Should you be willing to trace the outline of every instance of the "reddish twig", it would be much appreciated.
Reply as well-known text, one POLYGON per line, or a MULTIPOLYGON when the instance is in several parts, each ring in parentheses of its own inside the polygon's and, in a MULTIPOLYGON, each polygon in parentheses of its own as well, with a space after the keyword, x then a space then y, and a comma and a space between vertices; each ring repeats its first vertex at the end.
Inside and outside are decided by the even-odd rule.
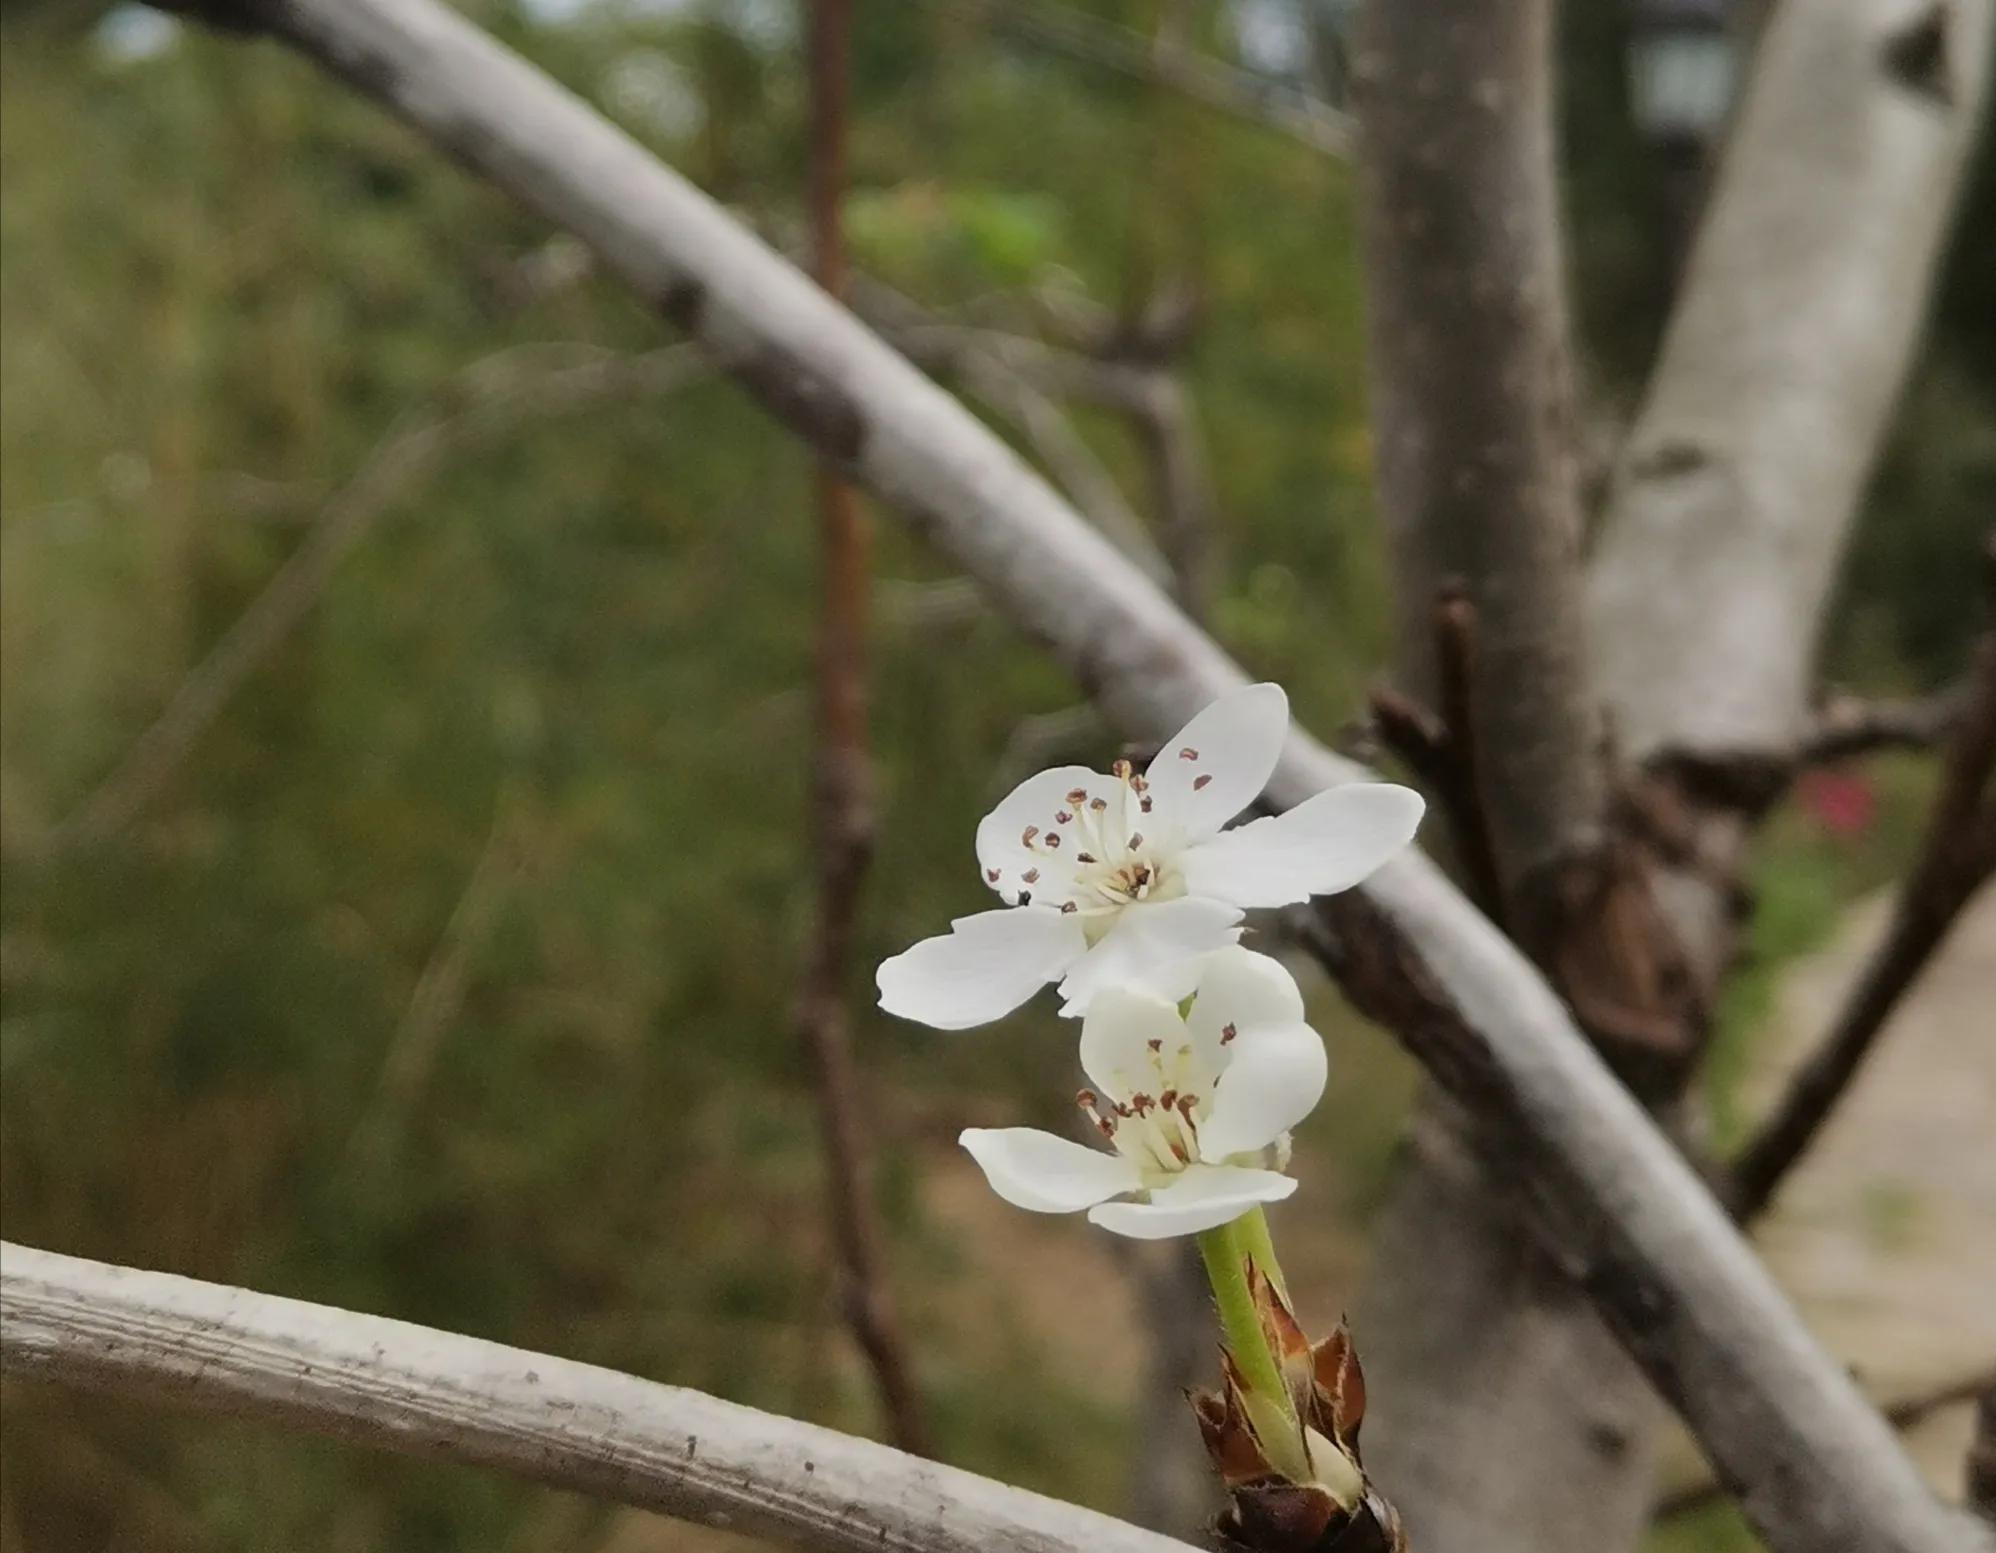
MULTIPOLYGON (((852 490, 829 463, 817 473, 823 596, 818 655, 818 734, 815 801, 820 894, 818 925, 800 999, 797 1028, 811 1062, 825 1145, 829 1205, 839 1262, 844 1316, 871 1366, 895 1443, 924 1456, 931 1448, 883 1261, 847 1020, 845 992, 856 903, 872 848, 871 777, 866 732, 864 645, 868 574, 867 533, 852 490)), ((842 224, 851 0, 813 0, 810 24, 811 155, 810 200, 816 279, 835 297, 845 288, 842 224)))
POLYGON ((1996 758, 1996 631, 1990 631, 1977 645, 1968 703, 1947 753, 1935 806, 1913 866, 1899 897, 1888 934, 1865 968, 1825 1043, 1806 1063, 1731 1169, 1728 1202, 1744 1222, 1766 1207, 1783 1178, 1811 1144, 1874 1045, 1894 1007, 1943 942, 1967 902, 1996 867, 1996 799, 1984 796, 1996 758))

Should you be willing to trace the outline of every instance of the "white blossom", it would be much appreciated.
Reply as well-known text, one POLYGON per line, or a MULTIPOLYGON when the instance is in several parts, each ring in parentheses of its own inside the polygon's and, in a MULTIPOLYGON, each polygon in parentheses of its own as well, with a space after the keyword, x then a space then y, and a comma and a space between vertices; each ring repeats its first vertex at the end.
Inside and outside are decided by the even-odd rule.
POLYGON ((1194 992, 1188 1011, 1145 991, 1111 987, 1094 1000, 1083 1022, 1079 1060, 1093 1087, 1082 1091, 1078 1101, 1108 1145, 1107 1152, 1032 1128, 966 1129, 960 1139, 999 1196, 1035 1212, 1087 1212, 1091 1222, 1125 1236, 1148 1239, 1197 1233, 1227 1223, 1256 1206, 1288 1197, 1297 1183, 1284 1173, 1289 1131, 1313 1109, 1325 1088, 1326 1059, 1321 1037, 1307 1024, 1296 983, 1277 961, 1235 946, 1208 953, 1193 965, 1194 992))
POLYGON ((1143 774, 1122 761, 1107 775, 1077 765, 1044 771, 1020 784, 979 824, 975 848, 985 881, 1007 907, 958 919, 949 934, 926 940, 881 964, 877 979, 883 1009, 938 1028, 964 1029, 1003 1017, 1049 982, 1058 982, 1066 1015, 1081 1015, 1105 987, 1145 987, 1174 1002, 1186 994, 1188 967, 1204 952, 1236 942, 1244 909, 1294 904, 1356 885, 1410 841, 1424 809, 1418 793, 1393 784, 1354 784, 1328 789, 1282 814, 1222 829, 1257 799, 1275 768, 1288 728, 1287 698, 1279 686, 1258 683, 1210 704, 1164 746, 1143 774))

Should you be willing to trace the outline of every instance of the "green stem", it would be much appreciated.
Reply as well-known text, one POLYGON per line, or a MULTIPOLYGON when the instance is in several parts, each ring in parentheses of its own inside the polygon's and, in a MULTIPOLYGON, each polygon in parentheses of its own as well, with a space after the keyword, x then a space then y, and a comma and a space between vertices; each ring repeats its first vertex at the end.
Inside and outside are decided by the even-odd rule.
POLYGON ((1264 1208, 1257 1206, 1234 1222, 1233 1227, 1245 1253, 1269 1280, 1284 1303, 1291 1303, 1285 1279, 1275 1253, 1264 1208))
POLYGON ((1254 1243, 1267 1244, 1267 1226, 1257 1209, 1252 1215, 1198 1235, 1198 1243, 1212 1288, 1226 1344, 1244 1388, 1243 1403, 1270 1465, 1293 1481, 1309 1481, 1310 1468, 1286 1385, 1255 1305, 1246 1273, 1251 1256, 1261 1265, 1254 1243))

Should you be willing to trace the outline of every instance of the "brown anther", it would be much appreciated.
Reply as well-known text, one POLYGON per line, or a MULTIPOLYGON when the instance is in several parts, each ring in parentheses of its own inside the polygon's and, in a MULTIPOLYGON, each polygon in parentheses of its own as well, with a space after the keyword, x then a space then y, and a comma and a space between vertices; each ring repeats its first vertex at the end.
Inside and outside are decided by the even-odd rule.
POLYGON ((1066 801, 1069 805, 1077 806, 1087 801, 1088 795, 1085 789, 1077 788, 1069 791, 1065 796, 1066 801))
POLYGON ((1057 824, 1064 825, 1071 822, 1073 818, 1073 814, 1067 810, 1062 810, 1057 812, 1055 819, 1057 824))
POLYGON ((1027 870, 1022 874, 1022 879, 1028 884, 1033 884, 1038 882, 1041 872, 1035 867, 1027 870))
POLYGON ((1179 1098, 1178 1092, 1174 1089, 1165 1089, 1158 1098, 1158 1105, 1168 1111, 1176 1108, 1179 1098))
POLYGON ((987 882, 995 884, 999 881, 1002 871, 997 868, 990 868, 986 870, 987 882))
POLYGON ((1090 800, 1090 805, 1091 810, 1098 813, 1104 811, 1107 806, 1106 799, 1097 797, 1090 800))
POLYGON ((1080 852, 1076 854, 1076 859, 1077 863, 1092 864, 1098 860, 1091 854, 1084 852, 1080 852))
POLYGON ((1177 1110, 1188 1124, 1192 1122, 1192 1112, 1196 1104, 1196 1098, 1190 1094, 1186 1094, 1179 1097, 1177 1103, 1177 1110))
POLYGON ((1147 777, 1140 773, 1133 775, 1130 779, 1130 787, 1140 795, 1148 791, 1149 785, 1147 777))
POLYGON ((1147 1043, 1148 1049, 1154 1053, 1161 1052, 1162 1043, 1161 1038, 1152 1038, 1147 1043))
POLYGON ((1151 882, 1152 876, 1152 871, 1149 866, 1145 865, 1137 868, 1134 872, 1133 883, 1136 888, 1143 888, 1151 882))
POLYGON ((1132 833, 1126 845, 1127 850, 1134 851, 1140 848, 1143 842, 1143 837, 1141 833, 1132 833))
POLYGON ((1021 845, 1030 848, 1034 840, 1039 834, 1039 826, 1028 825, 1024 829, 1021 836, 1021 845))
POLYGON ((1127 759, 1117 759, 1111 767, 1112 775, 1118 780, 1127 782, 1133 774, 1133 767, 1127 759))
POLYGON ((1224 1045, 1232 1042, 1237 1037, 1237 1030, 1235 1024, 1230 1022, 1223 1026, 1221 1033, 1221 1044, 1224 1045))
POLYGON ((1211 774, 1201 774, 1195 780, 1193 786, 1194 791, 1203 790, 1212 780, 1211 774))
POLYGON ((1127 1105, 1117 1107, 1120 1113, 1126 1115, 1134 1114, 1138 1116, 1145 1115, 1155 1104, 1151 1097, 1141 1091, 1132 1095, 1127 1105))
POLYGON ((1140 811, 1146 814, 1152 812, 1153 804, 1154 800, 1147 795, 1140 800, 1140 811))
POLYGON ((1061 836, 1057 833, 1048 833, 1045 838, 1045 846, 1051 849, 1057 849, 1061 843, 1061 836))
POLYGON ((1179 759, 1190 761, 1197 761, 1200 757, 1197 749, 1190 747, 1181 747, 1178 752, 1179 759))
POLYGON ((1062 903, 1060 910, 1062 914, 1072 914, 1078 911, 1078 905, 1074 901, 1070 900, 1062 903))

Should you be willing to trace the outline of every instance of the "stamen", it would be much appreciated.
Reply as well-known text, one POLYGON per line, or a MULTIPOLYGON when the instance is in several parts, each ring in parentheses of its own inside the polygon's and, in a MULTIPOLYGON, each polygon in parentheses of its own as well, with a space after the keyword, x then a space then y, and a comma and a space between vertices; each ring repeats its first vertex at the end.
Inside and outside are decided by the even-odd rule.
POLYGON ((1138 1092, 1130 1097, 1127 1107, 1117 1107, 1126 1114, 1133 1113, 1138 1116, 1146 1115, 1156 1104, 1146 1093, 1138 1092))
POLYGON ((986 870, 987 882, 995 884, 1001 879, 1002 870, 997 868, 990 868, 986 870))
POLYGON ((1021 837, 1021 845, 1028 848, 1032 846, 1034 840, 1039 834, 1039 826, 1029 825, 1024 828, 1021 837))
POLYGON ((1178 1092, 1174 1089, 1165 1089, 1158 1098, 1158 1105, 1166 1111, 1176 1109, 1180 1098, 1178 1092))
POLYGON ((1139 773, 1133 775, 1130 779, 1130 787, 1140 795, 1148 791, 1149 785, 1146 775, 1139 773))
POLYGON ((1030 905, 1032 898, 1031 892, 1022 890, 1019 893, 1017 900, 1017 905, 1022 906, 1030 905))
POLYGON ((1193 786, 1194 791, 1203 790, 1212 780, 1211 774, 1202 774, 1195 779, 1193 786))
POLYGON ((1141 812, 1147 814, 1151 812, 1153 807, 1153 799, 1146 795, 1140 799, 1140 806, 1141 812))
POLYGON ((1133 767, 1127 759, 1118 759, 1112 764, 1111 773, 1117 780, 1128 783, 1133 773, 1133 767))
POLYGON ((1237 1030, 1234 1023, 1230 1022, 1223 1026, 1221 1033, 1221 1045, 1230 1044, 1237 1036, 1237 1030))
POLYGON ((1092 811, 1099 813, 1106 809, 1107 805, 1106 800, 1100 797, 1094 797, 1089 802, 1089 806, 1092 811))
POLYGON ((1062 903, 1060 910, 1062 914, 1072 914, 1078 911, 1078 906, 1076 902, 1069 900, 1062 903))
POLYGON ((1197 749, 1190 747, 1182 747, 1178 752, 1179 759, 1190 761, 1197 761, 1200 757, 1197 749))
POLYGON ((1093 855, 1085 852, 1080 852, 1076 854, 1076 862, 1086 864, 1092 864, 1098 861, 1093 855))
MULTIPOLYGON (((1029 885, 1039 882, 1040 871, 1035 867, 1027 870, 1023 873, 1022 878, 1029 885)), ((993 878, 997 877, 994 870, 993 878)))
POLYGON ((1065 796, 1067 803, 1072 806, 1078 806, 1087 801, 1088 795, 1085 789, 1077 788, 1068 792, 1065 796))
POLYGON ((1161 1038, 1152 1038, 1147 1043, 1149 1050, 1155 1053, 1161 1052, 1162 1042, 1161 1038))
POLYGON ((1057 812, 1055 819, 1057 824, 1065 825, 1071 822, 1073 818, 1073 814, 1065 809, 1057 812))
POLYGON ((1142 847, 1143 839, 1142 833, 1132 833, 1126 845, 1126 850, 1135 851, 1142 847))
POLYGON ((1050 833, 1046 835, 1044 845, 1050 849, 1057 849, 1061 843, 1061 836, 1057 833, 1050 833))

